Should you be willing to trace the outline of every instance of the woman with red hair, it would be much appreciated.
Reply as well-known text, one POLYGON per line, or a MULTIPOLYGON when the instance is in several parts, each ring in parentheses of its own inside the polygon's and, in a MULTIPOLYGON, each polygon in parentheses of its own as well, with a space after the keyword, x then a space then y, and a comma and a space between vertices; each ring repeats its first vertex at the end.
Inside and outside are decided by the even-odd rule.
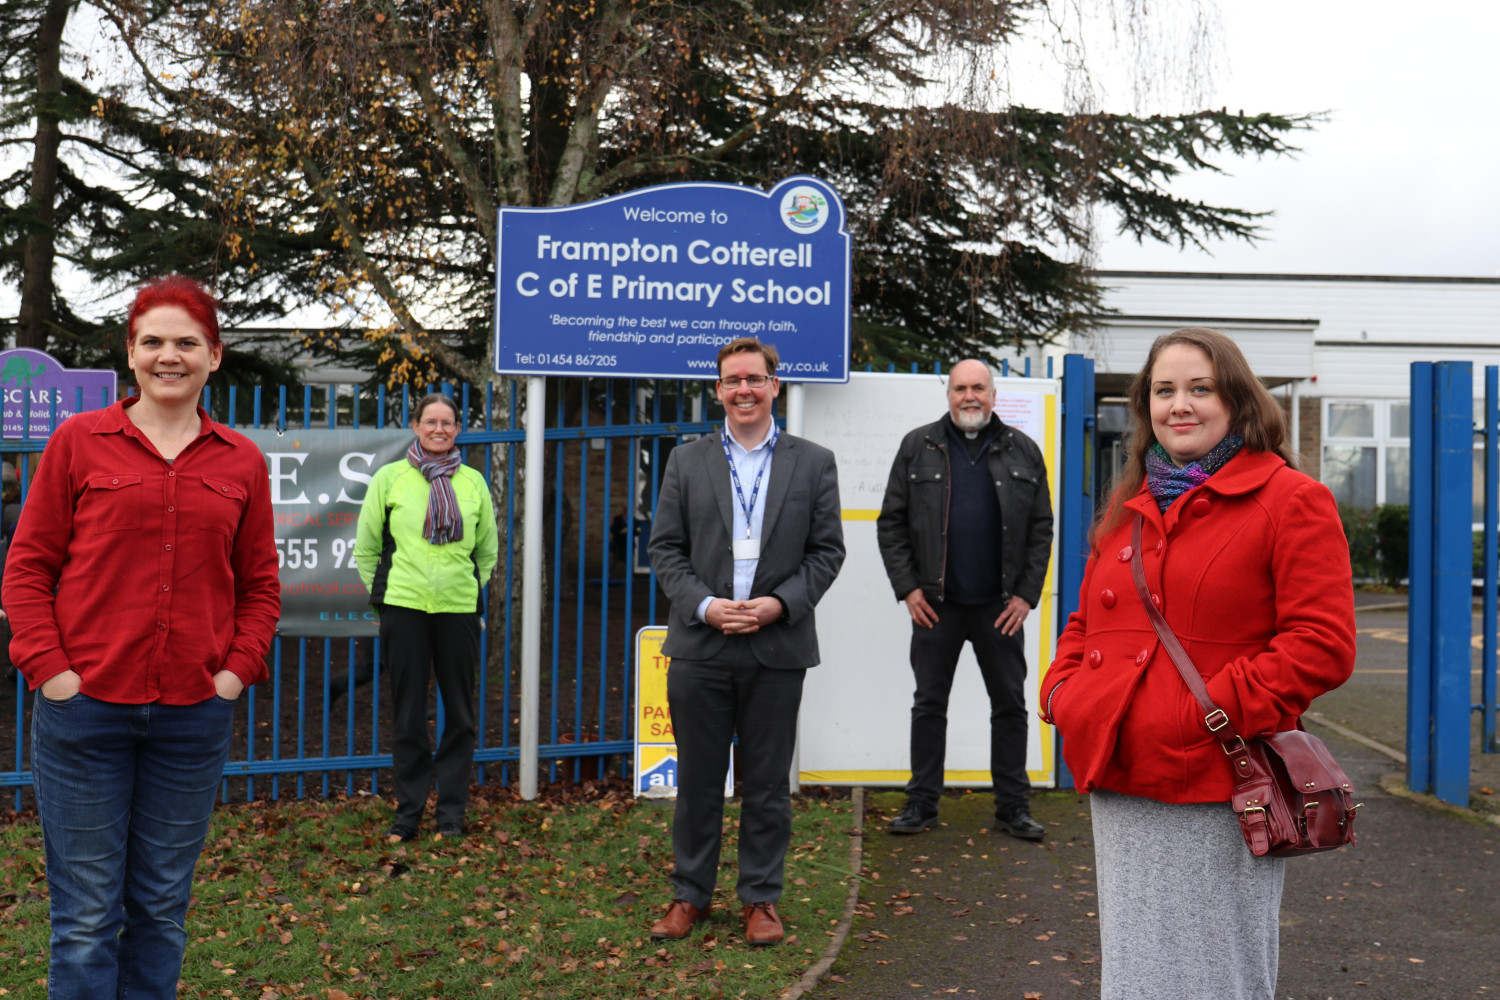
POLYGON ((279 615, 279 586, 266 465, 260 451, 243 436, 211 420, 197 401, 223 354, 214 301, 196 281, 174 275, 141 288, 129 312, 127 353, 140 395, 69 419, 54 431, 40 460, 8 558, 2 598, 13 628, 11 656, 34 690, 31 763, 45 846, 52 924, 48 990, 51 1000, 175 998, 186 940, 184 921, 194 872, 228 754, 234 706, 244 688, 266 677, 265 658, 279 615))

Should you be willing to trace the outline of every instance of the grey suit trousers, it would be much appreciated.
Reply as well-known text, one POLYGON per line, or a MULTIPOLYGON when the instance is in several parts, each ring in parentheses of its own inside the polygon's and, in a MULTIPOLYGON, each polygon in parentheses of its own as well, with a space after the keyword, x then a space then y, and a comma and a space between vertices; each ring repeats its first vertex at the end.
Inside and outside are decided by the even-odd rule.
POLYGON ((677 865, 671 879, 675 896, 701 909, 709 908, 715 887, 721 847, 725 780, 733 739, 738 733, 740 790, 742 801, 738 851, 738 896, 743 903, 778 902, 782 896, 784 860, 791 836, 790 771, 805 669, 771 669, 759 665, 744 640, 732 639, 714 663, 673 659, 668 671, 668 697, 680 761, 672 840, 677 865))

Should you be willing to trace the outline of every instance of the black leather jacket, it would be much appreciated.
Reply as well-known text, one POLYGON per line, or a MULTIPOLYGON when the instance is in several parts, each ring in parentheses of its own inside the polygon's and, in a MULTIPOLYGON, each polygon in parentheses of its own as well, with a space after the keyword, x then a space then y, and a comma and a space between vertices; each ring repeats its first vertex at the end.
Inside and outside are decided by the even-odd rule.
MULTIPOLYGON (((902 441, 895 457, 877 523, 877 538, 885 568, 898 601, 920 586, 930 603, 943 601, 950 487, 948 415, 911 432, 902 441)), ((1053 519, 1046 467, 1039 447, 1025 434, 990 416, 996 434, 986 456, 1001 509, 1003 546, 1001 568, 1005 598, 1018 595, 1034 608, 1039 602, 1052 547, 1053 519)))

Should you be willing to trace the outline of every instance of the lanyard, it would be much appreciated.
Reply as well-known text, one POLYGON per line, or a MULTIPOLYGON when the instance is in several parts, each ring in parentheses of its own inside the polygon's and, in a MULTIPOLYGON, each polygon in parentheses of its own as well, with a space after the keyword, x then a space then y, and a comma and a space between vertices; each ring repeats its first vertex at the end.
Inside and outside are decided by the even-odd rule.
MULTIPOLYGON (((746 539, 751 538, 751 513, 755 506, 765 469, 769 463, 770 454, 760 466, 755 479, 748 504, 746 503, 737 469, 731 453, 727 431, 721 430, 721 442, 731 474, 732 480, 738 501, 746 520, 746 539)), ((779 437, 779 429, 773 421, 769 448, 772 453, 779 437)))

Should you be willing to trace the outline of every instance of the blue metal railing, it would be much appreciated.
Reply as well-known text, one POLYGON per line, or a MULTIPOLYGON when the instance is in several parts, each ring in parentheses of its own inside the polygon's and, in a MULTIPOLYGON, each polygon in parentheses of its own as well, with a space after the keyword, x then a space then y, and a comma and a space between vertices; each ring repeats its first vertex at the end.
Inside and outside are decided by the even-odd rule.
MULTIPOLYGON (((684 437, 716 428, 696 401, 705 384, 644 380, 569 379, 545 438, 549 446, 549 573, 551 625, 543 644, 543 708, 552 718, 539 754, 553 780, 604 775, 610 761, 633 750, 634 633, 657 618, 655 578, 638 558, 667 451, 684 437), (573 399, 583 418, 569 422, 567 399, 573 399), (612 522, 613 508, 622 504, 623 533, 612 522)), ((324 796, 340 785, 344 794, 379 790, 379 771, 391 765, 382 745, 379 638, 276 637, 270 656, 270 679, 246 693, 225 781, 224 796, 305 796, 311 775, 324 796)), ((240 428, 406 427, 414 401, 410 387, 395 393, 329 386, 205 390, 203 405, 217 419, 240 428)), ((476 761, 477 780, 510 781, 517 758, 518 668, 510 610, 518 595, 519 554, 507 543, 491 591, 489 623, 481 639, 476 761)), ((498 512, 506 539, 519 539, 517 499, 524 432, 515 393, 492 383, 482 387, 442 385, 459 404, 464 426, 456 442, 505 496, 498 512)), ((10 733, 0 732, 0 747, 9 741, 12 769, 0 772, 0 787, 13 787, 16 809, 31 781, 23 735, 30 694, 17 676, 10 733)), ((24 436, 0 446, 19 455, 22 502, 45 437, 24 436)))
POLYGON ((1410 408, 1411 475, 1409 520, 1408 667, 1407 718, 1407 782, 1412 790, 1425 791, 1431 788, 1431 741, 1424 735, 1430 731, 1432 654, 1431 644, 1433 567, 1432 528, 1433 511, 1432 462, 1434 417, 1433 400, 1433 363, 1421 361, 1410 366, 1410 408))
MULTIPOLYGON (((1067 355, 1064 359, 1062 390, 1062 470, 1059 476, 1058 575, 1060 605, 1056 623, 1059 636, 1070 615, 1078 609, 1081 586, 1089 552, 1088 537, 1094 514, 1096 491, 1094 469, 1096 462, 1094 360, 1080 355, 1067 355)), ((1054 744, 1058 788, 1073 788, 1073 779, 1062 757, 1062 738, 1058 735, 1054 744)))
MULTIPOLYGON (((552 780, 596 777, 634 748, 634 638, 640 626, 660 623, 656 583, 642 552, 668 451, 685 437, 714 432, 722 416, 702 382, 602 379, 563 379, 544 438, 548 447, 547 572, 550 589, 542 653, 542 759, 552 780)), ((270 652, 270 679, 248 692, 238 718, 232 761, 226 767, 223 797, 379 792, 380 772, 392 763, 383 741, 379 637, 277 637, 270 652)), ((409 386, 396 392, 331 386, 206 388, 202 404, 217 420, 243 428, 405 428, 415 399, 409 386)), ((483 663, 478 682, 476 776, 479 781, 512 781, 519 756, 519 637, 510 612, 519 598, 520 553, 507 543, 489 593, 491 613, 481 640, 483 663)), ((459 402, 463 428, 456 442, 504 495, 497 511, 506 540, 520 540, 518 503, 525 436, 518 392, 494 383, 438 387, 459 402)), ((30 695, 17 677, 12 726, 0 736, 12 769, 0 772, 0 787, 12 787, 16 809, 31 781, 23 735, 30 695)), ((18 453, 23 502, 44 437, 27 437, 0 444, 0 449, 18 453)))
POLYGON ((1481 746, 1484 753, 1500 752, 1496 737, 1497 703, 1496 693, 1497 669, 1497 628, 1500 624, 1497 603, 1500 599, 1500 446, 1500 377, 1500 367, 1488 365, 1485 369, 1484 448, 1483 599, 1481 663, 1481 704, 1475 707, 1481 712, 1481 746))
MULTIPOLYGON (((1413 363, 1412 367, 1410 555, 1407 734, 1408 787, 1459 805, 1468 805, 1472 704, 1471 696, 1473 439, 1473 376, 1470 362, 1413 363)), ((1494 555, 1486 552, 1486 575, 1494 555)))

